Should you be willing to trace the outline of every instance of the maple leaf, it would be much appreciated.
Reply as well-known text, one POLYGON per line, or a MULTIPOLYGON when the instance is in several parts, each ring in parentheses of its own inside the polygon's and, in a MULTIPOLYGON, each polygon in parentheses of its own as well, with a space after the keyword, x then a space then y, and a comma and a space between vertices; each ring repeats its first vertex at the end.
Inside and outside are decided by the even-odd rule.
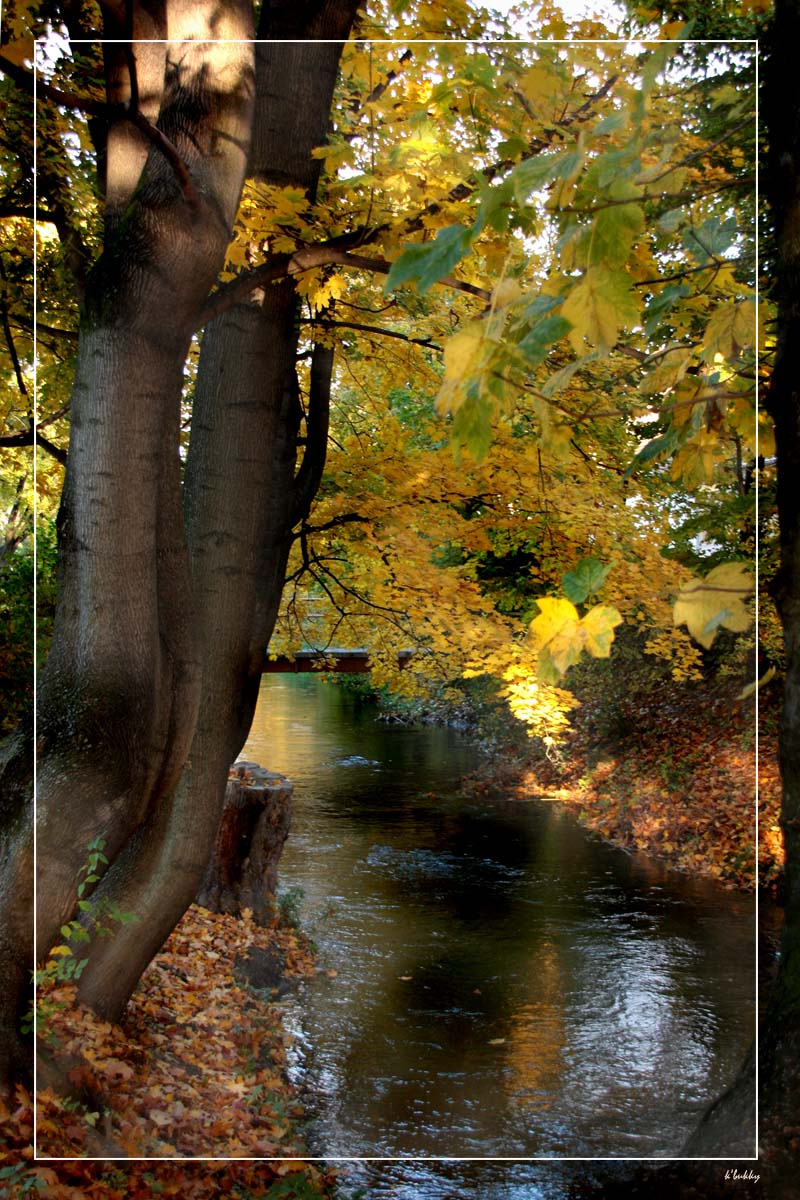
POLYGON ((715 568, 703 579, 693 578, 683 585, 673 608, 673 620, 675 625, 686 624, 691 635, 702 645, 707 648, 711 646, 720 627, 736 632, 743 632, 751 626, 752 618, 743 601, 754 591, 754 579, 745 563, 726 563, 715 568))
MULTIPOLYGON (((597 214, 589 230, 587 256, 589 264, 617 268, 623 267, 628 259, 632 245, 645 228, 644 211, 638 203, 611 203, 597 214)), ((609 196, 614 201, 633 195, 638 196, 640 191, 622 179, 610 185, 609 196)))
POLYGON ((561 313, 573 326, 569 338, 576 354, 582 354, 584 340, 604 351, 609 350, 616 344, 621 327, 634 325, 639 317, 639 306, 631 291, 630 280, 626 273, 601 265, 590 267, 568 294, 562 306, 561 313))
POLYGON ((725 361, 730 361, 736 358, 742 349, 755 345, 756 337, 756 306, 754 301, 749 299, 741 302, 724 302, 716 308, 706 328, 703 345, 703 359, 708 363, 713 363, 718 355, 725 361))
POLYGON ((585 640, 585 647, 593 657, 608 658, 614 637, 614 630, 624 619, 615 607, 608 605, 596 605, 581 619, 581 627, 585 640))
POLYGON ((605 566, 598 560, 593 558, 585 558, 580 561, 573 571, 565 573, 562 577, 562 586, 565 594, 569 600, 576 604, 585 601, 589 595, 600 590, 605 582, 612 568, 613 564, 605 566))
POLYGON ((440 411, 455 413, 467 397, 468 385, 480 370, 484 357, 484 331, 480 322, 472 322, 467 327, 448 339, 444 351, 444 379, 437 397, 437 406, 440 411))
POLYGON ((449 273, 467 252, 475 236, 474 229, 458 225, 441 228, 433 242, 410 245, 391 266, 384 289, 388 292, 405 283, 416 280, 418 292, 423 293, 449 273))

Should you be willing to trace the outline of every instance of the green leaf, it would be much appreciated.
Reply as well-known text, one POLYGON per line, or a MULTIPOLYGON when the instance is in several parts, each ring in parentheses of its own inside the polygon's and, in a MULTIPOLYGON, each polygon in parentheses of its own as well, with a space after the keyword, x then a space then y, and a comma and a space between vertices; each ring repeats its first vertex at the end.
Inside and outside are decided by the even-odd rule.
POLYGON ((602 588, 614 564, 604 566, 599 560, 592 558, 586 558, 581 560, 573 571, 565 573, 562 577, 562 586, 564 593, 574 605, 585 601, 589 595, 597 592, 602 588))
POLYGON ((542 189, 547 183, 560 176, 562 171, 570 165, 565 161, 570 157, 563 150, 553 153, 545 153, 526 159, 514 167, 509 177, 513 186, 515 199, 519 205, 525 205, 532 194, 542 189))
MULTIPOLYGON (((612 204, 601 210, 595 217, 589 232, 588 261, 590 265, 604 265, 608 267, 621 267, 626 263, 635 240, 644 231, 645 225, 644 211, 638 203, 612 204)), ((630 185, 618 183, 610 189, 611 199, 621 199, 633 190, 630 185)))
POLYGON ((644 317, 644 326, 647 333, 651 335, 674 305, 680 300, 691 294, 691 289, 688 285, 672 283, 666 286, 648 302, 644 317))
POLYGON ((602 118, 594 128, 592 132, 594 136, 601 136, 615 132, 624 126, 625 122, 625 118, 623 112, 613 112, 602 118))
POLYGON ((483 186, 475 227, 475 237, 486 225, 499 233, 503 233, 507 231, 513 196, 513 183, 511 175, 500 184, 491 187, 483 186))
POLYGON ((405 283, 416 281, 418 291, 422 293, 451 272, 453 268, 467 253, 476 235, 475 230, 461 225, 452 225, 439 230, 433 242, 409 245, 392 265, 387 278, 384 290, 388 292, 405 283))
POLYGON ((663 455, 671 454, 680 445, 681 435, 679 431, 673 430, 651 440, 639 449, 625 472, 623 479, 629 479, 639 467, 663 455))
POLYGON ((572 327, 569 321, 559 315, 549 315, 527 332, 517 347, 525 356, 531 365, 537 365, 543 361, 553 344, 569 333, 572 327))
POLYGON ((476 462, 483 461, 488 451, 492 441, 491 420, 491 405, 479 396, 469 396, 453 417, 453 440, 456 446, 465 445, 476 462))
POLYGON ((722 220, 717 216, 708 218, 701 226, 687 228, 683 235, 683 244, 699 264, 705 264, 723 256, 733 243, 738 233, 738 217, 732 216, 722 220))
POLYGON ((544 384, 541 389, 544 395, 550 397, 558 393, 570 383, 574 374, 589 363, 597 360, 600 356, 597 351, 593 351, 587 355, 581 357, 555 372, 544 384))

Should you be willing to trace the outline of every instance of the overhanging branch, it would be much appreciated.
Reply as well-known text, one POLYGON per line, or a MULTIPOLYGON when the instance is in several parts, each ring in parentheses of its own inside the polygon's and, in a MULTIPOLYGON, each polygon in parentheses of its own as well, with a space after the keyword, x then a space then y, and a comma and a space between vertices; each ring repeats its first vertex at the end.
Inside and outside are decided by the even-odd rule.
POLYGON ((67 459, 66 451, 55 445, 36 428, 31 427, 16 434, 8 435, 0 435, 0 447, 19 448, 36 444, 46 451, 62 465, 66 465, 67 459))
MULTIPOLYGON (((330 265, 338 265, 350 269, 387 275, 393 263, 385 259, 352 253, 337 246, 321 244, 303 248, 290 255, 277 256, 221 286, 212 294, 202 311, 198 327, 202 327, 209 321, 235 304, 244 300, 256 290, 278 280, 300 275, 306 271, 330 265)), ((491 291, 447 275, 438 281, 439 285, 464 292, 490 303, 492 295, 491 291)))

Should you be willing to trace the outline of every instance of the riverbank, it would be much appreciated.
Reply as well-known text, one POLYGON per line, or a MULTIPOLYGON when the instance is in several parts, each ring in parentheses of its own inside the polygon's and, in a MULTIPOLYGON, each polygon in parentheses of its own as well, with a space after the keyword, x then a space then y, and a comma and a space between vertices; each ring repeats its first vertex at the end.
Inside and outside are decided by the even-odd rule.
POLYGON ((782 884, 783 848, 779 826, 780 796, 776 722, 771 707, 765 707, 757 726, 753 707, 704 691, 665 687, 658 698, 641 707, 633 696, 612 734, 594 704, 584 702, 573 718, 573 732, 553 758, 516 739, 511 747, 502 744, 489 754, 478 786, 501 785, 521 799, 543 797, 563 804, 589 829, 616 844, 658 858, 678 870, 713 877, 727 886, 751 890, 755 879, 755 815, 757 794, 759 826, 758 885, 779 897, 782 884))
POLYGON ((284 1200, 329 1194, 332 1177, 312 1163, 304 1162, 303 1108, 285 1073, 288 1036, 269 994, 242 985, 242 961, 263 950, 280 957, 288 984, 315 973, 307 942, 297 932, 276 924, 267 928, 192 906, 145 973, 118 1027, 74 1005, 74 987, 63 985, 50 989, 43 998, 38 1063, 37 1161, 33 1163, 33 1117, 30 1097, 20 1089, 11 1108, 0 1107, 0 1133, 7 1148, 0 1169, 0 1193, 13 1196, 34 1192, 56 1198, 178 1195, 198 1200, 232 1193, 254 1197, 280 1195, 284 1200), (201 1156, 215 1161, 177 1163, 169 1159, 201 1156), (72 1162, 47 1161, 47 1157, 84 1159, 72 1162), (274 1161, 235 1162, 248 1158, 274 1161))

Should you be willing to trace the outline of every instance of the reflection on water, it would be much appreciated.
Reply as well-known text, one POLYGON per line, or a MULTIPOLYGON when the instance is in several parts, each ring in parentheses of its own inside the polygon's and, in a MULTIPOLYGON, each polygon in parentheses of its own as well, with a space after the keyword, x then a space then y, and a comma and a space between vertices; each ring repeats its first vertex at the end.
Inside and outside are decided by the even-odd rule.
MULTIPOLYGON (((634 1157, 675 1155, 708 1099, 731 1080, 751 1040, 754 1020, 753 904, 704 882, 684 880, 600 843, 546 803, 459 796, 458 780, 476 761, 467 740, 447 730, 385 726, 320 679, 272 677, 265 680, 256 723, 244 754, 294 778, 296 811, 281 870, 282 887, 304 888, 303 916, 334 979, 323 974, 287 1003, 287 1021, 296 1034, 295 1073, 316 1099, 312 1145, 326 1157, 634 1157)), ((407 1164, 369 1195, 412 1196, 413 1169, 407 1164)), ((456 1192, 426 1188, 426 1196, 469 1195, 463 1174, 456 1192)), ((522 1195, 507 1172, 497 1197, 522 1195)), ((537 1195, 528 1169, 524 1195, 531 1200, 537 1195)))

